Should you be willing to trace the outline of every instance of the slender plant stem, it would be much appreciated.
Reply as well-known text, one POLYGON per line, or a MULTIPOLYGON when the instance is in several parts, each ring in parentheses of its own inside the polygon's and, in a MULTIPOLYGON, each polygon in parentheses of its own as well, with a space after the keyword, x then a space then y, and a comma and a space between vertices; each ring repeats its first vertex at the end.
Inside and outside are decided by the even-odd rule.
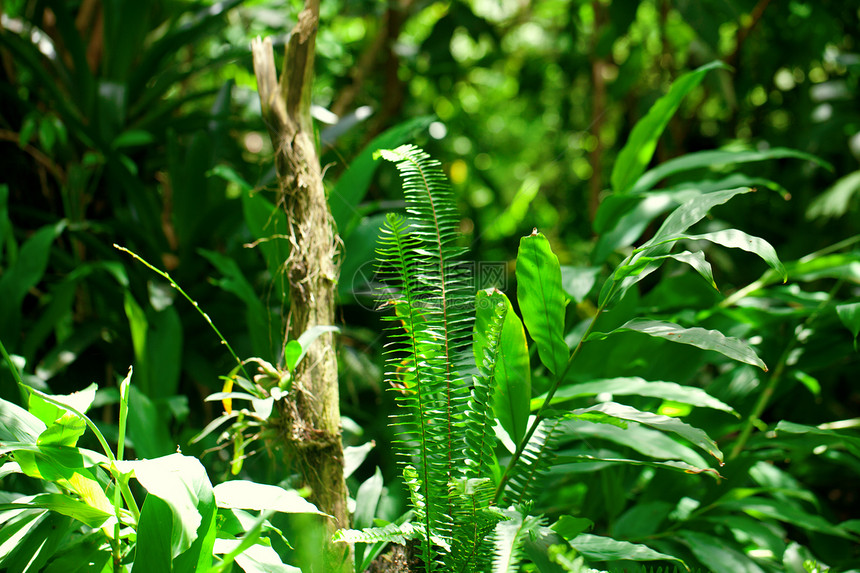
POLYGON ((10 369, 14 378, 19 386, 26 386, 23 381, 21 374, 8 353, 1 341, 0 342, 0 350, 10 369))
MULTIPOLYGON (((493 500, 494 505, 499 501, 506 485, 511 477, 513 469, 519 461, 529 441, 537 429, 543 418, 544 411, 549 407, 556 392, 570 370, 585 341, 591 333, 594 327, 605 308, 606 302, 603 306, 599 307, 587 329, 572 352, 563 370, 557 377, 527 432, 521 441, 506 469, 496 489, 493 500)), ((613 299, 610 294, 605 301, 613 299)))
POLYGON ((222 344, 224 344, 241 368, 247 380, 253 380, 245 368, 244 364, 213 322, 206 312, 201 309, 196 301, 191 298, 176 282, 168 273, 156 267, 135 253, 124 247, 113 244, 115 248, 128 254, 167 280, 182 296, 186 298, 201 315, 220 339, 222 344))

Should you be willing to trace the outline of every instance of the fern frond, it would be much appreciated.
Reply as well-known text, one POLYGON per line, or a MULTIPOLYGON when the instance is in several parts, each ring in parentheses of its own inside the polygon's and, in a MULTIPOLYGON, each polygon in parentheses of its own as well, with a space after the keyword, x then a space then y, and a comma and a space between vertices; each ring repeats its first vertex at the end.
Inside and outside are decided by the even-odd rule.
POLYGON ((465 464, 467 477, 476 478, 487 476, 493 463, 494 452, 497 440, 493 429, 495 422, 493 406, 495 383, 496 360, 500 350, 501 333, 507 308, 500 294, 492 294, 483 301, 493 305, 491 317, 484 325, 487 344, 480 350, 476 350, 476 364, 479 376, 473 377, 471 397, 465 412, 463 433, 465 440, 466 457, 465 464))
POLYGON ((361 530, 343 529, 337 530, 332 538, 332 541, 354 544, 355 543, 390 543, 405 544, 407 540, 412 539, 418 536, 418 532, 411 523, 405 523, 401 525, 392 523, 382 527, 366 528, 361 530))
POLYGON ((524 515, 519 511, 512 508, 504 511, 508 519, 500 522, 496 525, 493 538, 494 550, 493 573, 515 573, 521 558, 522 547, 531 532, 536 530, 544 524, 542 518, 524 515))
POLYGON ((454 525, 452 549, 445 559, 446 570, 458 573, 462 573, 488 570, 492 547, 488 537, 498 522, 508 518, 504 513, 490 505, 495 488, 491 478, 470 479, 466 478, 457 478, 450 483, 454 509, 453 520, 454 525))
POLYGON ((397 445, 416 516, 415 524, 423 534, 422 551, 428 572, 435 568, 437 550, 450 551, 454 528, 455 500, 449 489, 449 480, 462 474, 468 452, 463 446, 470 386, 458 368, 471 337, 472 309, 471 277, 458 259, 464 251, 456 246, 458 217, 452 193, 439 164, 417 147, 407 145, 379 153, 387 160, 394 161, 402 177, 409 221, 390 214, 378 252, 379 275, 387 285, 385 304, 394 307, 395 313, 386 318, 394 323, 388 330, 391 340, 386 349, 388 382, 403 389, 397 399, 400 411, 395 420, 398 427, 397 445))
POLYGON ((553 452, 555 444, 554 434, 559 422, 553 419, 546 419, 541 421, 538 427, 525 447, 521 456, 506 487, 504 497, 507 503, 518 505, 530 500, 541 479, 548 471, 554 456, 553 452))

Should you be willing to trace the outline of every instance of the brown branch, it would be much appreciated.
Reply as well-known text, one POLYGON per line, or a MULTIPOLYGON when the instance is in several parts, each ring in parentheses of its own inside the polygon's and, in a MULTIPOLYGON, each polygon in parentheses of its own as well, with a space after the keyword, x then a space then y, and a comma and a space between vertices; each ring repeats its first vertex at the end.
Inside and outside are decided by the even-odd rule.
MULTIPOLYGON (((310 113, 315 41, 319 15, 319 0, 307 0, 289 39, 279 82, 271 41, 257 39, 251 45, 263 117, 273 144, 279 183, 279 203, 286 211, 291 251, 285 265, 289 287, 290 313, 285 336, 294 340, 311 327, 333 325, 335 321, 336 286, 339 273, 337 263, 338 246, 325 193, 310 113)), ((295 371, 289 399, 277 401, 282 444, 290 461, 295 463, 306 486, 311 489, 310 499, 324 512, 335 518, 328 520, 320 542, 324 572, 352 572, 352 555, 347 546, 330 543, 335 529, 350 526, 341 438, 337 365, 332 334, 326 332, 314 342, 295 371)))

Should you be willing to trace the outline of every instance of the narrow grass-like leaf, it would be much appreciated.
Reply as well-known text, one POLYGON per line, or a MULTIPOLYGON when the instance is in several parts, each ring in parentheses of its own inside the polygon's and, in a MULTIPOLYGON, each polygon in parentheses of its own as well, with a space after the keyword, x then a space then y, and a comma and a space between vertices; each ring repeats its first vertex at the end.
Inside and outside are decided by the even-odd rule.
POLYGON ((564 369, 570 354, 569 349, 564 339, 564 312, 567 301, 567 297, 562 287, 560 266, 557 257, 552 251, 546 237, 535 230, 532 235, 521 238, 516 266, 517 286, 517 297, 526 327, 536 344, 543 364, 555 375, 560 375, 564 369))
POLYGON ((700 84, 707 72, 713 69, 728 67, 721 62, 715 61, 700 67, 679 77, 674 81, 667 94, 662 97, 653 105, 644 118, 637 122, 624 146, 618 156, 611 175, 612 190, 616 193, 627 193, 643 173, 653 157, 659 139, 684 97, 700 84))
POLYGON ((25 502, 5 504, 0 504, 0 511, 31 509, 41 508, 50 510, 73 518, 93 528, 98 528, 112 515, 99 509, 77 500, 67 495, 54 493, 44 493, 27 498, 25 502))
POLYGON ((699 327, 685 328, 670 322, 637 318, 631 320, 609 333, 595 332, 588 336, 588 340, 602 340, 615 333, 628 331, 641 333, 678 343, 691 345, 703 349, 716 351, 734 360, 753 365, 767 372, 767 366, 758 356, 750 345, 737 338, 726 336, 715 330, 707 330, 699 327))

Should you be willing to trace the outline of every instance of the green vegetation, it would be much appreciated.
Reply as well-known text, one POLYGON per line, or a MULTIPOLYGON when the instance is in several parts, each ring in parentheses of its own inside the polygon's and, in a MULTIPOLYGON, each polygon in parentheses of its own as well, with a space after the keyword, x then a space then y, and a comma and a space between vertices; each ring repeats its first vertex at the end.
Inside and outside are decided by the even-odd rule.
POLYGON ((0 7, 0 157, 0 510, 0 569, 7 571, 542 571, 687 571, 789 573, 860 570, 857 338, 860 328, 858 116, 860 11, 849 2, 710 0, 364 2, 12 1, 0 7), (321 174, 338 243, 332 246, 324 208, 310 224, 300 191, 321 174), (271 36, 277 54, 289 43, 280 85, 255 81, 268 76, 257 35, 271 36), (343 452, 324 425, 337 419, 319 393, 339 397, 343 452), (298 145, 290 132, 305 133, 318 155, 291 169, 298 145), (338 264, 311 271, 301 255, 316 247, 338 264), (342 469, 350 500, 345 509, 342 490, 319 476, 342 469), (315 62, 312 88, 295 62, 315 62), (296 25, 315 32, 280 41, 296 25))

